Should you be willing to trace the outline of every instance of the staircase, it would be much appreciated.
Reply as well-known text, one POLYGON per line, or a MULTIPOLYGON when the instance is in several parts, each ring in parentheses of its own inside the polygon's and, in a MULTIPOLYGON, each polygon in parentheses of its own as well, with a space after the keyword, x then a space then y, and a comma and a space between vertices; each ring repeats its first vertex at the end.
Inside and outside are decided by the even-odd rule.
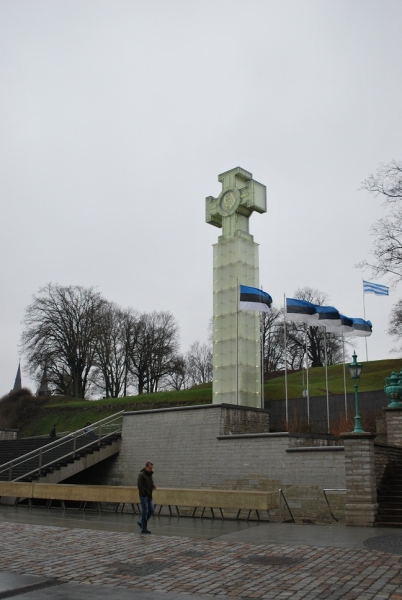
POLYGON ((402 463, 393 463, 386 467, 382 481, 377 492, 377 501, 379 505, 378 513, 376 519, 375 526, 380 527, 402 527, 402 463))
POLYGON ((49 438, 28 438, 17 440, 5 440, 0 442, 0 481, 15 481, 57 483, 64 480, 89 467, 119 452, 121 443, 122 411, 118 413, 91 425, 90 428, 84 428, 72 433, 49 442, 49 438))

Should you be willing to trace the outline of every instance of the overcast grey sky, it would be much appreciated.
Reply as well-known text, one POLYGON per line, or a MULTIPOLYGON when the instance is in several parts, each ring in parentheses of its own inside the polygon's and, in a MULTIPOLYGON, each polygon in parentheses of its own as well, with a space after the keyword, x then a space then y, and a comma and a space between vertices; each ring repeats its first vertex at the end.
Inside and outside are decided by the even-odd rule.
MULTIPOLYGON (((220 194, 217 174, 240 165, 253 173, 254 178, 267 186, 267 214, 252 216, 249 229, 260 246, 260 281, 278 305, 299 287, 310 286, 327 293, 332 303, 347 316, 362 317, 362 273, 353 265, 367 256, 372 245, 368 227, 384 213, 380 202, 359 189, 362 180, 382 162, 402 158, 402 2, 394 0, 193 0, 0 0, 0 192, 2 201, 0 395, 11 389, 18 363, 21 320, 33 294, 47 282, 96 286, 107 299, 142 310, 171 310, 180 323, 182 352, 195 340, 205 341, 212 308, 212 246, 220 232, 205 223, 205 196, 220 194)), ((373 321, 374 332, 369 341, 369 359, 387 358, 393 343, 386 332, 391 305, 400 297, 401 288, 388 297, 366 296, 366 316, 373 321)), ((364 340, 357 343, 358 358, 364 359, 364 340)), ((386 283, 366 273, 365 279, 386 283)))

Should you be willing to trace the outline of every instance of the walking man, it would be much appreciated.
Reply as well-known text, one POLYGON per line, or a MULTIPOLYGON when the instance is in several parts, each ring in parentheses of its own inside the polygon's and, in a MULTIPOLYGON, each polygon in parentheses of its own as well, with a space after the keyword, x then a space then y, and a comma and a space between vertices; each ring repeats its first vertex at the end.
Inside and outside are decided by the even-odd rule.
POLYGON ((141 528, 141 534, 149 534, 152 532, 148 530, 147 525, 148 520, 154 512, 154 506, 152 496, 153 491, 156 487, 153 482, 153 463, 148 461, 143 469, 139 472, 137 484, 142 508, 142 513, 138 523, 141 528))

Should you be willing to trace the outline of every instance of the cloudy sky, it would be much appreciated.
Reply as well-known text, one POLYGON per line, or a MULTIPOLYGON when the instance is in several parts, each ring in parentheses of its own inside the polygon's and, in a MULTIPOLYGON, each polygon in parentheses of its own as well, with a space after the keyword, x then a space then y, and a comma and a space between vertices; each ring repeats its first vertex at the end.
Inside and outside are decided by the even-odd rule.
MULTIPOLYGON (((182 351, 195 340, 206 341, 212 308, 212 247, 220 231, 205 223, 205 196, 220 194, 217 174, 240 165, 267 186, 267 213, 251 217, 250 230, 260 247, 260 280, 279 305, 299 287, 310 286, 328 294, 331 303, 348 316, 363 316, 362 277, 387 284, 353 267, 368 255, 373 242, 368 227, 384 213, 380 201, 359 190, 361 183, 380 163, 402 158, 402 3, 398 0, 193 0, 1 0, 0 5, 0 191, 2 207, 0 325, 0 395, 12 388, 19 357, 19 342, 25 308, 39 288, 49 282, 95 286, 107 299, 142 310, 170 310, 180 322, 182 351)), ((401 295, 402 287, 388 297, 366 296, 366 316, 373 321, 374 332, 368 343, 369 359, 387 358, 394 343, 386 333, 390 308, 401 295)), ((365 359, 364 341, 357 344, 358 358, 365 359)))

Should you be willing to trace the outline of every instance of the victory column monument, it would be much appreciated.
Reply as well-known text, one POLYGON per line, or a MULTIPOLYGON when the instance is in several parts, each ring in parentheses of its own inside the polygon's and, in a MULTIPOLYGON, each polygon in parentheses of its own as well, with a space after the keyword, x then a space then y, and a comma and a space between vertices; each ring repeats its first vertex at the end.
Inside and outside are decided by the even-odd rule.
POLYGON ((222 191, 218 198, 206 197, 206 222, 222 229, 222 234, 214 245, 213 262, 213 404, 226 403, 261 408, 260 319, 259 312, 239 311, 239 284, 259 288, 259 270, 258 247, 249 231, 249 218, 253 212, 266 213, 266 187, 252 179, 252 174, 241 168, 237 167, 218 176, 218 180, 222 183, 222 191))

